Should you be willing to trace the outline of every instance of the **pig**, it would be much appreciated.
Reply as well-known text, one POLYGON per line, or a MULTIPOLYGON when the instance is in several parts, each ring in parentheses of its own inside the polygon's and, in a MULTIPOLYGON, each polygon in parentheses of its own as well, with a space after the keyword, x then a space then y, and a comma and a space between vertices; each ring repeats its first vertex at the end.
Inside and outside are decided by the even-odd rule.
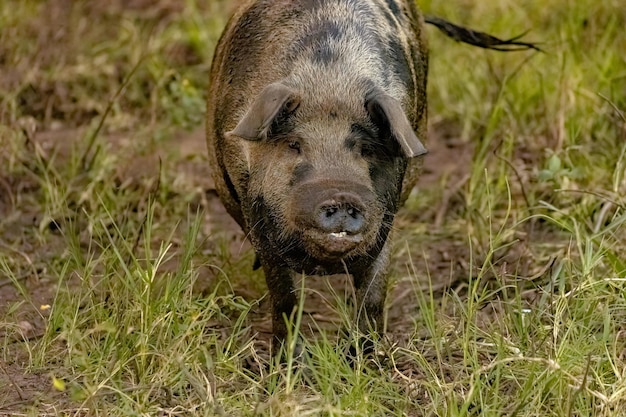
POLYGON ((213 171, 216 190, 228 213, 235 219, 250 240, 265 275, 271 302, 274 341, 282 343, 288 333, 288 320, 297 304, 292 274, 351 274, 356 294, 357 328, 361 334, 381 333, 394 217, 416 184, 425 150, 427 113, 426 96, 428 54, 423 17, 413 0, 248 0, 237 9, 220 37, 211 66, 206 128, 209 160, 213 171))

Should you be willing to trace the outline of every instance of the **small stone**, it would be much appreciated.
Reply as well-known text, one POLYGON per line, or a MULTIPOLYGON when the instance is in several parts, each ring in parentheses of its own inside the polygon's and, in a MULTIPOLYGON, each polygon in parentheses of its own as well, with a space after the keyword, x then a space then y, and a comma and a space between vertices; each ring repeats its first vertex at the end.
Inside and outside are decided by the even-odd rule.
POLYGON ((33 332, 35 328, 34 327, 30 322, 26 321, 23 320, 18 323, 18 326, 20 329, 24 334, 28 334, 33 332))

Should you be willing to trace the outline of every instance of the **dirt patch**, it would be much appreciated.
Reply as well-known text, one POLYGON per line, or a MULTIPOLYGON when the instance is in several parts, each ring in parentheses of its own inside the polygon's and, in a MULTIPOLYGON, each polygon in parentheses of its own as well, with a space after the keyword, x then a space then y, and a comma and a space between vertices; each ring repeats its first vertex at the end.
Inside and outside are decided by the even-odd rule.
POLYGON ((18 410, 25 410, 37 407, 39 411, 48 410, 52 412, 59 409, 62 405, 68 404, 67 396, 64 392, 56 391, 53 387, 53 377, 52 373, 45 370, 30 371, 26 371, 27 362, 26 358, 19 359, 19 357, 12 359, 6 363, 0 363, 0 386, 2 386, 2 396, 0 396, 0 416, 9 416, 18 410))

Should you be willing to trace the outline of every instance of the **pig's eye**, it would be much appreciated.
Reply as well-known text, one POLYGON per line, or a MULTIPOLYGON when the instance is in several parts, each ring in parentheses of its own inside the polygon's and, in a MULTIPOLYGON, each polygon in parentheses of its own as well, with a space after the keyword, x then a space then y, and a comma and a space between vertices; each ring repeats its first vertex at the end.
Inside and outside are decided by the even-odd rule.
POLYGON ((376 153, 374 147, 370 145, 362 145, 361 148, 361 156, 365 158, 369 158, 374 157, 376 153))
POLYGON ((297 141, 293 140, 291 141, 290 141, 288 145, 290 149, 291 149, 299 154, 300 152, 300 143, 297 141))

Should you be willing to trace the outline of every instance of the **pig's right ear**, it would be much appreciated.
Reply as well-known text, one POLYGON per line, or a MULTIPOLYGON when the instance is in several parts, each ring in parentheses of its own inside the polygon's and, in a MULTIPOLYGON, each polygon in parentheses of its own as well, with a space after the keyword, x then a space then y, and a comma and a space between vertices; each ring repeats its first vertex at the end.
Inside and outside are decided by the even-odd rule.
POLYGON ((227 133, 227 135, 233 135, 244 139, 253 141, 264 139, 273 121, 282 114, 292 112, 298 107, 300 100, 293 90, 286 86, 280 83, 273 83, 264 88, 254 101, 246 113, 233 130, 227 133))

